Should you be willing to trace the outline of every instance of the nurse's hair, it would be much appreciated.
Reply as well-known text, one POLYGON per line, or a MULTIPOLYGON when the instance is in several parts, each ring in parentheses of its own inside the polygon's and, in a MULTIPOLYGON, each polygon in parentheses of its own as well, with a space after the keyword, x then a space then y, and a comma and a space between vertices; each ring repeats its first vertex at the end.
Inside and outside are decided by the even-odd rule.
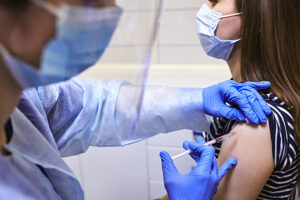
POLYGON ((242 13, 241 44, 241 73, 243 81, 261 81, 266 80, 272 82, 271 90, 289 106, 294 118, 295 136, 299 147, 300 145, 300 0, 236 0, 237 7, 242 13))

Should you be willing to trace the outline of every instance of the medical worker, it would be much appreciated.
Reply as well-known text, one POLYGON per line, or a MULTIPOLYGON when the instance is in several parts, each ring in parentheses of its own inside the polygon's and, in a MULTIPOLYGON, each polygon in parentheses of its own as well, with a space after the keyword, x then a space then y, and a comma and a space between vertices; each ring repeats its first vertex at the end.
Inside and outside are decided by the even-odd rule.
MULTIPOLYGON (((84 198, 84 194, 79 182, 61 157, 83 153, 91 146, 118 146, 130 144, 150 137, 156 134, 169 132, 181 129, 203 130, 207 128, 208 121, 205 114, 243 121, 247 119, 255 124, 268 122, 266 116, 272 111, 255 91, 271 86, 268 82, 238 84, 233 81, 226 81, 204 89, 157 87, 148 86, 138 122, 132 134, 127 134, 132 125, 132 116, 134 112, 130 96, 136 87, 125 81, 111 81, 107 80, 85 81, 71 78, 96 63, 109 43, 121 17, 122 9, 116 6, 114 2, 109 0, 95 1, 73 0, 0 0, 0 53, 0 110, 0 146, 2 154, 0 156, 0 199, 65 199, 75 200, 84 198), (227 103, 236 106, 230 108, 227 103)), ((228 169, 236 163, 232 158, 218 172, 212 148, 192 144, 191 148, 198 163, 191 176, 186 176, 181 186, 174 180, 181 176, 172 176, 170 182, 175 184, 177 189, 170 192, 188 195, 194 187, 195 195, 200 198, 203 191, 210 194, 215 190, 218 182, 228 169)))

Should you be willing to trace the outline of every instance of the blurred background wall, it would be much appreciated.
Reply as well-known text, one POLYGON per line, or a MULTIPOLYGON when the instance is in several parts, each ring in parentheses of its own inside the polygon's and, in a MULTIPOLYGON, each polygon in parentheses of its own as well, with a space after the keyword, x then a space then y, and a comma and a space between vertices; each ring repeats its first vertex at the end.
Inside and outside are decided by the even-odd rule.
MULTIPOLYGON (((100 199, 115 200, 147 200, 159 198, 166 194, 163 184, 159 152, 163 150, 167 151, 172 155, 182 152, 182 144, 184 140, 193 140, 192 131, 188 130, 183 130, 172 133, 166 134, 161 134, 147 140, 126 147, 108 148, 96 148, 92 147, 84 154, 78 156, 70 157, 65 159, 76 175, 79 179, 85 191, 85 196, 87 200, 96 200, 100 199)), ((230 73, 225 63, 208 57, 204 53, 202 49, 197 35, 195 21, 197 11, 204 2, 204 0, 167 0, 157 41, 154 48, 152 60, 153 64, 150 71, 149 84, 154 85, 166 85, 176 87, 205 87, 230 78, 230 73)), ((188 172, 194 164, 188 157, 177 160, 176 164, 182 173, 188 172)), ((153 9, 156 5, 158 0, 140 0, 144 7, 137 12, 143 12, 147 9, 153 9)), ((97 79, 97 73, 100 73, 96 67, 81 75, 80 78, 87 79, 97 79)), ((119 0, 120 4, 135 7, 130 0, 119 0)), ((130 47, 124 47, 124 52, 130 50, 130 47)), ((142 30, 147 22, 143 25, 139 28, 142 30)))

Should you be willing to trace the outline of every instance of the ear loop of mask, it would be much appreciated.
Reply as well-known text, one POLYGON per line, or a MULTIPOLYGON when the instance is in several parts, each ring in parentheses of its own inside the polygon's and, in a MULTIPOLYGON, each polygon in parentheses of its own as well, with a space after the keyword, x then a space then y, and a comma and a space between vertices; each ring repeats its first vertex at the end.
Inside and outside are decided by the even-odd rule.
POLYGON ((17 67, 18 65, 17 61, 14 58, 8 51, 4 45, 0 43, 0 55, 5 63, 5 64, 7 68, 13 76, 15 80, 16 81, 17 81, 19 85, 23 88, 28 85, 26 80, 23 75, 20 69, 17 67))
POLYGON ((242 13, 233 13, 235 14, 230 14, 221 16, 220 19, 231 17, 235 16, 242 15, 242 13))

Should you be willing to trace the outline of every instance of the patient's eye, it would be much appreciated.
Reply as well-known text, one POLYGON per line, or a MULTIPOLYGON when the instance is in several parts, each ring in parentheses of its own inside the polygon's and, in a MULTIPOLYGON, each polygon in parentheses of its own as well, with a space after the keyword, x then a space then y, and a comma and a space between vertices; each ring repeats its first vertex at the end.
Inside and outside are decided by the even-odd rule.
POLYGON ((208 0, 213 3, 217 3, 218 0, 208 0))

